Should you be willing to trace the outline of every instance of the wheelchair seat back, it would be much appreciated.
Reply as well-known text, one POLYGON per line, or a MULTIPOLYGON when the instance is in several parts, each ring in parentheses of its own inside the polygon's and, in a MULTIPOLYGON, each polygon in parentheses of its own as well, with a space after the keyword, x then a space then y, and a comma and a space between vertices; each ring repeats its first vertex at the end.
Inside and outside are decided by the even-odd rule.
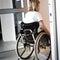
POLYGON ((21 22, 21 27, 23 30, 27 29, 31 29, 32 31, 36 33, 39 26, 39 23, 38 22, 28 23, 21 22))
POLYGON ((23 30, 22 29, 20 33, 23 34, 25 34, 25 37, 24 37, 26 40, 26 42, 33 43, 34 43, 33 39, 32 34, 36 35, 37 30, 39 26, 39 23, 37 22, 31 23, 27 23, 27 24, 23 22, 21 23, 21 27, 23 30))

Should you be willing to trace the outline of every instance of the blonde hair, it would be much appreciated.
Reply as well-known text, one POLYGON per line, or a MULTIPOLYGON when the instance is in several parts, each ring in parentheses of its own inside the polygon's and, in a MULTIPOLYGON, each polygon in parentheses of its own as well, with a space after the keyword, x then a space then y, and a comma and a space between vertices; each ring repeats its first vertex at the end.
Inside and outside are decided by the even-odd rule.
POLYGON ((38 6, 39 3, 40 5, 40 1, 38 0, 29 0, 29 11, 39 11, 38 6))

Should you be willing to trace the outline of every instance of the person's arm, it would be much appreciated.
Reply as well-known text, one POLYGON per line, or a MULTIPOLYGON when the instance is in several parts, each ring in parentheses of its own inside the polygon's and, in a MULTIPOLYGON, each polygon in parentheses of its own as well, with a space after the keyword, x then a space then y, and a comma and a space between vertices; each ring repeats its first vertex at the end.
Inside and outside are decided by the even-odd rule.
POLYGON ((40 27, 41 28, 46 32, 46 33, 50 35, 50 32, 47 28, 43 20, 41 20, 39 21, 40 27))

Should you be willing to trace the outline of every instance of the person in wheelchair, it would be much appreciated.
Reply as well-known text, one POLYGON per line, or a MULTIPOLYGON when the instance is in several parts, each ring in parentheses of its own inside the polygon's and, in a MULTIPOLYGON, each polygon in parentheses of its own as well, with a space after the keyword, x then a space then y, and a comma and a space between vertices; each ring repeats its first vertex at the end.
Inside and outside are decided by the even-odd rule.
MULTIPOLYGON (((24 19, 23 19, 23 22, 21 23, 21 27, 23 30, 21 30, 22 32, 20 36, 19 35, 17 40, 17 53, 18 53, 18 55, 20 58, 25 60, 31 57, 30 57, 35 49, 35 54, 37 58, 40 58, 38 56, 39 53, 41 53, 41 50, 40 49, 42 48, 43 49, 44 48, 45 50, 44 51, 46 52, 46 49, 45 49, 47 43, 45 43, 48 39, 45 38, 47 37, 47 34, 50 35, 50 33, 49 30, 47 28, 41 15, 39 9, 40 10, 40 0, 29 0, 29 11, 25 15, 24 19), (32 39, 29 37, 33 34, 31 34, 30 36, 29 33, 28 34, 24 34, 24 31, 28 29, 31 29, 33 33, 35 31, 38 32, 38 27, 40 27, 40 31, 43 31, 46 32, 46 33, 40 34, 39 32, 38 36, 35 38, 35 36, 34 37, 35 39, 32 39), (20 44, 22 44, 23 46, 22 48, 19 48, 20 47, 20 44), (27 51, 27 48, 28 48, 28 51, 27 51), (28 52, 28 54, 25 53, 28 52), (48 33, 46 34, 46 33, 48 33), (22 41, 22 40, 24 40, 22 41), (21 43, 20 42, 21 41, 21 43), (27 35, 27 36, 26 36, 27 35), (28 35, 29 35, 29 36, 28 35), (30 49, 31 48, 31 49, 30 49), (28 51, 29 51, 29 52, 28 51)), ((49 50, 49 53, 46 60, 49 60, 51 54, 51 50, 49 50)), ((42 54, 43 56, 45 56, 45 54, 42 54)), ((32 37, 33 38, 33 36, 32 37)), ((26 32, 25 32, 26 33, 26 32)), ((50 48, 49 48, 50 49, 50 48)))
POLYGON ((44 30, 46 33, 50 35, 50 33, 46 26, 42 17, 39 10, 40 10, 40 0, 29 0, 29 5, 28 9, 30 9, 28 11, 25 15, 25 16, 23 20, 24 25, 23 29, 29 29, 34 30, 34 29, 38 30, 39 25, 40 26, 40 30, 44 30))

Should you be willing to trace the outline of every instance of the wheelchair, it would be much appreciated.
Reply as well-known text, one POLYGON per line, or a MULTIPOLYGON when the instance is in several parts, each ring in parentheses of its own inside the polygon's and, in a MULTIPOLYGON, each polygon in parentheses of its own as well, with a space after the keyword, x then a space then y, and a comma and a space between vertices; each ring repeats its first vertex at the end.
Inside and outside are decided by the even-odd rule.
POLYGON ((25 60, 25 59, 27 60, 27 59, 29 59, 32 55, 35 50, 35 55, 38 60, 39 60, 39 54, 40 54, 44 57, 46 56, 46 60, 49 60, 51 55, 51 43, 50 43, 50 36, 46 33, 44 31, 40 31, 38 34, 37 29, 38 27, 36 29, 36 26, 39 26, 39 24, 37 22, 35 22, 35 27, 31 29, 30 27, 31 25, 34 26, 34 25, 31 24, 30 22, 30 25, 29 24, 25 24, 23 22, 21 23, 21 29, 19 34, 17 38, 17 45, 16 45, 16 48, 17 48, 17 53, 20 58, 25 60), (46 52, 47 49, 49 50, 47 56, 43 53, 46 52), (46 48, 48 48, 46 49, 46 48))

